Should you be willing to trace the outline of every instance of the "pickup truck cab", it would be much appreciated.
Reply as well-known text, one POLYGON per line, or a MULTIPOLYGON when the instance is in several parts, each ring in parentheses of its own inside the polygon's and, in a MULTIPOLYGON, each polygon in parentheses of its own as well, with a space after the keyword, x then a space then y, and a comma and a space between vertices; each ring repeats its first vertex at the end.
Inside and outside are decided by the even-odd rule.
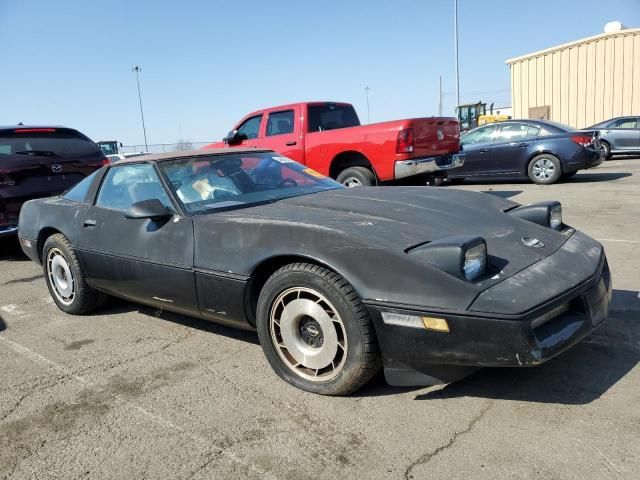
POLYGON ((421 175, 427 181, 444 178, 448 170, 462 165, 465 157, 459 153, 460 134, 458 121, 454 118, 438 117, 405 119, 365 125, 361 125, 355 109, 351 104, 334 102, 305 102, 286 105, 255 111, 242 118, 223 141, 207 145, 205 149, 222 147, 261 148, 270 149, 309 167, 350 187, 374 185, 380 182, 421 175))

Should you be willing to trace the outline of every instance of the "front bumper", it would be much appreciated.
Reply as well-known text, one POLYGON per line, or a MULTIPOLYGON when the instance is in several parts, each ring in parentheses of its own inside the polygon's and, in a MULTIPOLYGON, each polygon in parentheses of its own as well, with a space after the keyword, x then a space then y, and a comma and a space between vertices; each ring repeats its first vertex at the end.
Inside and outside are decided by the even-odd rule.
POLYGON ((464 312, 431 312, 412 309, 371 304, 367 305, 375 325, 383 356, 385 375, 389 384, 401 386, 432 385, 459 380, 481 367, 522 367, 539 365, 567 350, 587 336, 604 321, 607 315, 612 289, 609 268, 603 252, 595 275, 568 291, 548 301, 531 311, 518 315, 501 315, 476 313, 468 310, 464 312), (446 333, 417 328, 387 324, 382 320, 381 311, 389 311, 410 315, 439 317, 447 320, 450 332, 446 333))
POLYGON ((462 166, 464 163, 464 153, 454 154, 413 159, 402 161, 396 161, 394 168, 394 178, 399 179, 426 173, 445 171, 462 166))

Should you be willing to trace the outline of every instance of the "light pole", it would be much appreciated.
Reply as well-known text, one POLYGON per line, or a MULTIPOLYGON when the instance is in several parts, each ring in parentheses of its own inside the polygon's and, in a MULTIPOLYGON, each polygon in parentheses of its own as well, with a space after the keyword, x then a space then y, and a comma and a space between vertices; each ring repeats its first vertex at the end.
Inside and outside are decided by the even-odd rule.
POLYGON ((454 30, 455 52, 455 60, 456 82, 456 106, 460 105, 459 80, 459 58, 458 35, 458 1, 454 0, 454 30))
POLYGON ((132 67, 132 71, 135 72, 136 76, 138 95, 139 99, 139 103, 141 118, 144 137, 146 151, 148 152, 148 145, 144 117, 142 103, 140 87, 139 78, 139 74, 141 71, 141 67, 137 65, 132 67))
POLYGON ((370 87, 366 86, 364 89, 366 94, 367 114, 367 123, 370 124, 370 112, 369 99, 369 95, 370 87))

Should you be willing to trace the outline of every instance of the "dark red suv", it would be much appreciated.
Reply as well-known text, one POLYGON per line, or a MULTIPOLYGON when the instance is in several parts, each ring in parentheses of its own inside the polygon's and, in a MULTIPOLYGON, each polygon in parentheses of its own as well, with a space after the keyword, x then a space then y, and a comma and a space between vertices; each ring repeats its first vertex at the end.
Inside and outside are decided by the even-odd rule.
POLYGON ((31 199, 56 195, 61 193, 108 162, 102 150, 90 139, 76 130, 64 127, 19 126, 17 127, 0 127, 0 237, 14 235, 17 231, 20 208, 24 202, 31 199))

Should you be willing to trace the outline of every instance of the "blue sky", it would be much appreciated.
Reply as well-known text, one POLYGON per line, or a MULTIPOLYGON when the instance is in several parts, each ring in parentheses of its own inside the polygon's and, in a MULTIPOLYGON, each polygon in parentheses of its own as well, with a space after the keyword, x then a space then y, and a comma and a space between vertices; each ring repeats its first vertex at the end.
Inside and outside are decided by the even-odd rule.
MULTIPOLYGON (((366 122, 365 86, 370 86, 371 122, 406 117, 435 115, 438 111, 438 75, 443 75, 443 90, 454 93, 453 0, 341 0, 287 1, 143 0, 90 1, 86 0, 0 0, 0 124, 26 123, 63 124, 77 128, 95 140, 116 139, 128 144, 142 142, 135 78, 130 68, 135 64, 142 65, 141 83, 149 143, 174 142, 181 136, 195 141, 218 140, 245 112, 268 106, 303 100, 335 100, 352 102, 366 122)), ((505 59, 599 33, 607 21, 619 20, 629 27, 640 27, 640 0, 611 0, 605 4, 597 0, 547 0, 525 1, 503 0, 459 0, 460 80, 463 101, 483 100, 502 105, 510 105, 509 74, 505 59)), ((445 114, 453 114, 455 95, 445 96, 445 114)))

